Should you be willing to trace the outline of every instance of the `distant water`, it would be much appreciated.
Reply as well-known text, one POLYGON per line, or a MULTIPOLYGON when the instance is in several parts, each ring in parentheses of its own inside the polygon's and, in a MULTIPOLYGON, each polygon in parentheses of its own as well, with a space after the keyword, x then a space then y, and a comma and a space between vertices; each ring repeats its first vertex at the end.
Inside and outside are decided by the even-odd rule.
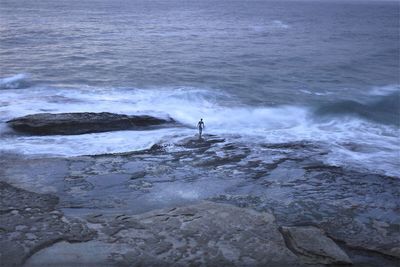
POLYGON ((126 151, 146 148, 157 142, 169 143, 195 133, 194 129, 166 129, 148 132, 134 132, 130 131, 72 136, 34 137, 14 135, 3 122, 14 117, 38 112, 105 111, 132 114, 142 113, 163 116, 169 115, 187 125, 194 126, 200 117, 204 117, 208 133, 218 134, 231 139, 256 145, 260 143, 308 140, 328 144, 332 150, 327 160, 331 164, 362 166, 371 170, 399 176, 400 81, 399 2, 325 1, 278 2, 270 1, 183 1, 171 0, 167 1, 119 0, 58 1, 0 0, 0 150, 34 154, 76 155, 126 151))

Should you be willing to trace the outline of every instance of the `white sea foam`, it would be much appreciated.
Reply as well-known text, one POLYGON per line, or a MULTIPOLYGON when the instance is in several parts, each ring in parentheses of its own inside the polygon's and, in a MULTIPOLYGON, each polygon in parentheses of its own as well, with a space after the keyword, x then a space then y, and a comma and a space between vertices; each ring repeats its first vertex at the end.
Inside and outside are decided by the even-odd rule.
POLYGON ((17 152, 27 154, 48 154, 70 156, 122 152, 145 149, 156 143, 173 144, 184 138, 196 134, 195 126, 200 117, 205 119, 206 133, 216 134, 228 138, 238 138, 249 144, 272 143, 306 140, 327 143, 331 152, 325 158, 329 163, 343 165, 350 164, 362 166, 398 176, 399 132, 395 126, 377 124, 356 118, 333 118, 328 121, 318 122, 313 119, 314 114, 308 108, 291 106, 267 107, 251 107, 242 105, 229 96, 217 91, 190 88, 156 89, 151 90, 106 88, 102 89, 86 88, 82 89, 42 88, 31 88, 27 90, 2 90, 2 101, 0 107, 0 119, 3 123, 0 129, 0 150, 17 152), (190 127, 166 129, 151 131, 123 131, 67 136, 19 136, 6 134, 5 121, 15 117, 42 112, 82 112, 84 111, 98 112, 103 111, 127 114, 148 114, 161 117, 169 116, 190 127))
POLYGON ((313 95, 322 96, 330 95, 333 93, 329 92, 313 92, 309 90, 303 89, 299 90, 299 91, 305 94, 313 95))
POLYGON ((248 28, 253 31, 257 33, 261 33, 270 32, 289 29, 290 27, 291 26, 279 20, 272 20, 274 21, 269 21, 267 22, 249 26, 248 28))
POLYGON ((27 79, 29 78, 29 75, 21 73, 13 76, 0 79, 0 89, 16 89, 24 87, 27 83, 27 79))
POLYGON ((142 131, 138 132, 132 131, 122 131, 66 136, 49 136, 33 137, 31 136, 9 137, 2 138, 0 142, 0 150, 8 152, 14 152, 31 155, 40 154, 58 156, 68 156, 91 155, 107 153, 112 153, 130 151, 134 151, 146 149, 159 142, 169 142, 173 141, 173 129, 168 130, 152 131, 142 131))
POLYGON ((396 85, 389 85, 385 86, 375 87, 368 91, 368 94, 371 95, 382 96, 387 95, 391 93, 398 92, 400 91, 400 85, 398 84, 396 85))
POLYGON ((272 26, 274 27, 286 29, 290 28, 291 27, 287 24, 282 22, 283 21, 277 20, 273 20, 272 22, 272 26))

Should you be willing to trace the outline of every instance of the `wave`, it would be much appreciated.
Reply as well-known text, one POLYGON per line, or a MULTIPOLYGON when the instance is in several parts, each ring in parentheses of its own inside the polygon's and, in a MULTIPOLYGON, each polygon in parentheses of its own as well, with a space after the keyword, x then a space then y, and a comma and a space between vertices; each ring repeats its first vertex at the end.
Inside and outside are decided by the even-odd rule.
POLYGON ((29 87, 30 85, 28 81, 29 75, 21 73, 13 76, 0 79, 0 89, 20 89, 29 87))
POLYGON ((335 103, 327 105, 322 106, 316 109, 315 114, 318 116, 330 117, 349 116, 355 116, 380 123, 387 124, 400 125, 400 91, 392 92, 387 95, 376 95, 373 100, 366 103, 364 103, 352 100, 339 101, 335 103))
POLYGON ((75 88, 33 87, 27 91, 11 90, 3 92, 0 107, 0 121, 5 121, 18 116, 22 116, 34 113, 47 112, 59 113, 64 112, 108 112, 128 114, 132 115, 139 114, 147 114, 162 117, 170 116, 184 124, 195 125, 200 117, 206 118, 213 129, 230 132, 241 132, 246 131, 253 132, 292 127, 303 124, 308 121, 324 118, 323 122, 334 120, 340 121, 345 116, 350 118, 359 119, 385 124, 399 125, 400 97, 400 91, 392 92, 386 95, 377 95, 371 96, 369 101, 341 100, 328 104, 316 106, 293 106, 286 105, 270 107, 256 107, 243 104, 239 99, 222 91, 209 89, 202 89, 186 87, 155 89, 109 88, 95 88, 87 87, 75 88))
POLYGON ((330 95, 333 93, 331 92, 313 92, 309 90, 303 89, 299 90, 299 91, 305 94, 312 95, 321 96, 325 96, 330 95))
POLYGON ((200 117, 204 119, 206 126, 206 133, 219 135, 234 142, 244 142, 250 146, 258 147, 260 144, 302 141, 308 141, 326 144, 330 151, 324 160, 334 164, 359 164, 366 168, 373 168, 389 174, 399 175, 397 158, 400 145, 398 126, 394 124, 396 111, 399 107, 398 99, 399 92, 381 96, 370 96, 375 99, 369 102, 339 101, 328 105, 315 107, 295 106, 251 106, 241 103, 240 99, 219 90, 180 87, 182 88, 144 89, 120 88, 94 88, 90 87, 72 88, 45 88, 31 87, 30 90, 7 90, 2 93, 0 109, 0 123, 16 117, 34 113, 47 112, 57 113, 66 112, 83 112, 87 111, 98 112, 102 111, 126 114, 145 114, 161 117, 169 116, 189 127, 142 132, 128 131, 103 133, 74 136, 50 136, 44 137, 11 135, 5 132, 6 127, 0 127, 0 150, 14 151, 27 154, 55 154, 69 156, 122 152, 145 149, 156 143, 176 144, 180 140, 196 134, 196 125, 200 117), (388 119, 388 114, 395 115, 388 119))
POLYGON ((271 24, 271 26, 278 28, 287 29, 291 27, 287 24, 282 22, 283 21, 277 20, 273 20, 271 24))
POLYGON ((260 24, 249 26, 249 29, 253 31, 258 33, 262 33, 279 30, 285 30, 290 28, 290 25, 287 24, 279 20, 274 20, 263 24, 260 24))
POLYGON ((133 115, 146 114, 163 118, 169 116, 183 124, 195 127, 199 118, 206 118, 208 125, 207 129, 220 133, 262 133, 268 130, 292 127, 302 123, 306 118, 307 111, 301 107, 283 106, 274 108, 264 107, 255 108, 243 105, 233 97, 221 91, 190 88, 185 87, 170 89, 143 89, 121 88, 93 88, 87 87, 83 89, 37 88, 32 88, 28 91, 20 92, 16 90, 2 94, 3 104, 0 108, 0 121, 6 121, 19 116, 23 116, 34 113, 49 112, 55 113, 70 112, 109 112, 133 115))
POLYGON ((367 92, 368 95, 373 96, 385 96, 390 94, 394 92, 400 92, 400 84, 395 84, 397 85, 389 85, 385 86, 375 87, 368 91, 367 92))

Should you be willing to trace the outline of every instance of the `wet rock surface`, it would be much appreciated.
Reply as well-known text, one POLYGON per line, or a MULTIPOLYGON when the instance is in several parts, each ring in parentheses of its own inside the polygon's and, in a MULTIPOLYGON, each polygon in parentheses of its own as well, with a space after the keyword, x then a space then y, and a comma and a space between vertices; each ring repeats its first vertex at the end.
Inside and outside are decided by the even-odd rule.
MULTIPOLYGON (((187 138, 176 144, 160 143, 147 150, 135 152, 69 158, 25 157, 20 155, 2 154, 0 158, 0 174, 1 180, 21 188, 43 194, 50 193, 59 197, 58 209, 69 218, 74 217, 88 222, 90 226, 102 227, 102 231, 96 230, 99 236, 109 236, 114 230, 118 232, 122 222, 134 216, 157 209, 169 210, 175 207, 191 205, 207 199, 213 202, 232 205, 273 215, 277 226, 293 227, 314 226, 321 230, 347 253, 354 266, 398 266, 399 257, 400 223, 400 183, 399 177, 391 177, 363 170, 329 165, 322 160, 330 148, 318 143, 300 142, 250 146, 237 140, 226 140, 217 136, 205 135, 204 139, 187 138)), ((53 245, 52 249, 77 251, 80 245, 61 242, 53 245)), ((89 242, 98 242, 99 250, 110 251, 103 240, 96 238, 89 242)), ((299 255, 295 255, 302 264, 327 264, 320 261, 305 260, 299 255)), ((120 262, 125 262, 124 258, 134 258, 136 254, 120 254, 120 262)), ((332 262, 336 264, 347 262, 342 260, 332 262)))
POLYGON ((81 113, 60 113, 56 114, 48 113, 44 113, 29 115, 13 119, 7 122, 13 129, 19 132, 38 135, 69 135, 89 133, 123 130, 145 130, 168 126, 177 125, 173 119, 163 119, 145 115, 137 116, 131 116, 104 112, 100 113, 83 112, 81 113))
POLYGON ((67 219, 60 211, 55 209, 58 199, 57 197, 46 194, 39 194, 19 189, 0 181, 0 197, 1 201, 0 206, 0 245, 1 249, 0 256, 0 266, 20 266, 33 254, 42 249, 62 240, 70 242, 82 242, 92 239, 96 233, 88 228, 84 223, 76 219, 67 219))

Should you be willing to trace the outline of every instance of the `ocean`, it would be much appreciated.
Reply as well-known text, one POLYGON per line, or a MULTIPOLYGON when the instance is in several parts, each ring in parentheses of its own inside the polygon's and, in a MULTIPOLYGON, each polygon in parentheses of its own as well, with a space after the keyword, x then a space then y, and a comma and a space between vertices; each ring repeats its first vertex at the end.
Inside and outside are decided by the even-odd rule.
POLYGON ((197 134, 196 123, 203 117, 206 126, 205 133, 219 136, 231 142, 242 143, 255 148, 263 144, 305 141, 326 147, 328 152, 320 158, 328 164, 400 177, 400 84, 399 2, 375 1, 212 1, 177 0, 161 1, 117 0, 58 1, 0 0, 0 151, 34 156, 39 155, 65 157, 134 151, 150 148, 153 144, 166 144, 170 150, 182 149, 174 146, 180 140, 197 134), (45 112, 54 112, 105 111, 124 114, 146 114, 162 117, 169 116, 187 126, 149 131, 123 131, 67 136, 29 136, 16 133, 7 126, 6 121, 24 115, 45 112))

